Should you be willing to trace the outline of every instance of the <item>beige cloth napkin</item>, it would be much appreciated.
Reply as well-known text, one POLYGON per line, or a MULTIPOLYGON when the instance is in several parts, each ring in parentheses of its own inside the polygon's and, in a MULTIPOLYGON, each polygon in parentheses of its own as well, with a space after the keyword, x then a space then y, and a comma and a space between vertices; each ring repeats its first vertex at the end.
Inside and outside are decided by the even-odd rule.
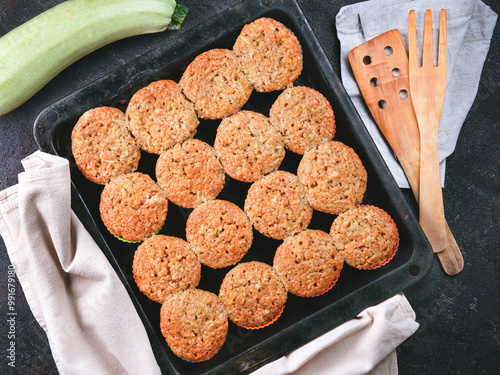
POLYGON ((145 328, 125 288, 102 252, 71 209, 70 173, 68 160, 38 151, 22 161, 25 171, 19 175, 19 183, 0 192, 0 233, 4 240, 10 258, 34 316, 46 333, 57 368, 61 374, 160 374, 145 328))
POLYGON ((397 358, 395 349, 399 345, 416 331, 419 325, 415 320, 415 314, 409 303, 403 294, 399 293, 380 304, 367 308, 354 319, 350 320, 289 354, 271 363, 252 373, 252 375, 282 375, 286 374, 301 375, 359 375, 363 374, 376 375, 394 375, 398 374, 397 358))
MULTIPOLYGON (((69 162, 65 159, 38 151, 21 161, 26 171, 19 174, 19 183, 0 192, 0 232, 5 242, 7 250, 33 314, 47 335, 54 359, 61 374, 160 374, 144 327, 123 285, 102 252, 71 209, 69 162)), ((276 361, 256 371, 255 375, 272 374, 367 374, 376 375, 397 374, 396 347, 418 329, 413 310, 403 294, 398 294, 383 302, 364 311, 360 315, 276 361)))

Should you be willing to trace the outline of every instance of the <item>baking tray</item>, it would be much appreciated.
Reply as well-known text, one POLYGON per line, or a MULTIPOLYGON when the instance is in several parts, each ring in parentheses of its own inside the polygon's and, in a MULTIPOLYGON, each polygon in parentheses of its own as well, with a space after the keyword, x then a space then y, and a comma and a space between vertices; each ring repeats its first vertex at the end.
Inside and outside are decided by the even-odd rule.
MULTIPOLYGON (((172 38, 168 42, 128 63, 109 74, 44 109, 34 123, 34 135, 40 150, 67 158, 70 163, 72 182, 72 207, 110 261, 126 288, 146 328, 157 360, 165 374, 246 374, 284 355, 353 317, 367 307, 379 303, 423 278, 429 272, 433 258, 432 250, 415 217, 396 184, 319 44, 296 1, 270 1, 246 0, 213 17, 198 27, 188 29, 172 38), (85 179, 76 166, 71 151, 71 131, 79 116, 88 109, 102 105, 114 106, 124 110, 130 98, 137 90, 158 79, 170 79, 178 81, 186 66, 199 54, 211 48, 231 48, 243 25, 264 16, 281 21, 293 31, 299 40, 303 51, 304 69, 295 84, 313 87, 326 96, 334 109, 337 128, 335 138, 353 148, 360 157, 368 173, 367 191, 363 203, 375 205, 385 209, 394 219, 400 234, 399 250, 390 263, 376 270, 361 271, 345 266, 336 285, 327 294, 309 299, 289 295, 283 315, 272 325, 260 330, 245 330, 231 323, 226 341, 217 355, 203 363, 189 363, 178 358, 171 352, 161 334, 159 327, 160 304, 150 301, 136 287, 132 274, 132 260, 137 244, 127 244, 114 238, 101 223, 98 207, 102 187, 85 179)), ((281 242, 267 238, 254 231, 254 244, 241 262, 257 260, 272 264, 275 249, 281 242)), ((185 223, 190 211, 170 204, 166 222, 160 233, 185 238, 185 223)), ((227 175, 227 183, 218 198, 230 200, 242 207, 249 184, 231 180, 227 175)), ((215 270, 202 266, 202 276, 199 288, 218 294, 221 281, 229 269, 215 270)), ((254 92, 243 109, 255 110, 266 115, 279 92, 263 94, 254 92)), ((201 120, 196 137, 212 144, 219 121, 201 120)), ((314 211, 310 227, 328 231, 335 216, 314 211)), ((157 156, 143 152, 138 170, 154 177, 154 168, 157 156)), ((295 172, 301 156, 288 152, 280 169, 295 172)))

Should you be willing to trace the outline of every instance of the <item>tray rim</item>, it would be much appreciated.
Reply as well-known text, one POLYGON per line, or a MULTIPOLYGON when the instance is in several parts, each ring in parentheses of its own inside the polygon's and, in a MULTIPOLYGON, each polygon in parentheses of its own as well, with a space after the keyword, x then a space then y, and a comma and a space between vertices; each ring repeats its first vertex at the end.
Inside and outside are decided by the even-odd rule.
MULTIPOLYGON (((127 82, 121 82, 116 90, 117 78, 129 69, 133 72, 135 67, 143 65, 156 55, 174 50, 176 44, 186 36, 195 36, 211 25, 226 23, 247 12, 251 12, 250 18, 254 19, 273 11, 282 11, 295 22, 300 22, 308 35, 308 48, 313 48, 316 54, 315 58, 321 67, 319 70, 331 91, 342 91, 346 102, 343 109, 352 126, 356 129, 354 135, 362 146, 370 145, 367 154, 383 161, 374 165, 377 175, 390 176, 388 186, 384 182, 384 187, 394 204, 405 208, 409 215, 407 226, 413 236, 416 249, 408 262, 420 267, 420 272, 409 281, 403 278, 402 272, 411 272, 405 267, 401 267, 377 279, 375 283, 367 285, 356 291, 355 295, 349 294, 301 321, 301 328, 294 324, 261 343, 257 349, 245 351, 222 364, 205 374, 221 374, 236 370, 240 373, 249 373, 310 341, 342 323, 334 319, 325 323, 318 329, 314 324, 318 317, 325 317, 341 309, 344 315, 356 316, 360 309, 352 307, 352 298, 363 299, 370 303, 366 307, 373 305, 401 291, 425 277, 432 267, 433 255, 430 246, 411 210, 383 160, 350 99, 335 73, 320 44, 296 0, 283 0, 278 3, 255 0, 244 0, 239 3, 215 15, 201 24, 166 39, 162 44, 130 61, 43 109, 35 120, 33 132, 35 140, 40 150, 58 155, 53 143, 59 119, 57 109, 69 106, 76 100, 102 102, 113 97, 113 93, 95 89, 100 85, 113 88, 112 92, 120 92, 154 74, 154 69, 144 69, 133 75, 127 82), (381 280, 395 287, 386 289, 383 298, 374 298, 381 280), (304 340, 299 344, 293 338, 299 331, 304 340), (278 345, 282 348, 279 352, 269 353, 270 347, 278 345)), ((160 344, 148 318, 139 303, 107 243, 98 228, 77 188, 72 181, 72 208, 106 255, 124 285, 136 308, 145 326, 158 362, 164 372, 180 374, 173 366, 160 344)), ((202 38, 197 38, 190 49, 194 51, 207 45, 202 38)), ((211 41, 217 40, 228 27, 220 27, 220 35, 214 35, 211 41)), ((176 58, 174 54, 172 61, 176 58)))

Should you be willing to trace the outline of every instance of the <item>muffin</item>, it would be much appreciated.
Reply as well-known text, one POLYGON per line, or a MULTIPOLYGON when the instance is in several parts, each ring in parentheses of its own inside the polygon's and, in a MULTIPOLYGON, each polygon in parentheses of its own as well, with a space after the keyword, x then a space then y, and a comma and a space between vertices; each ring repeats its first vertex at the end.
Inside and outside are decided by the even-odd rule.
POLYGON ((278 319, 284 308, 287 298, 287 292, 284 285, 274 272, 271 266, 261 262, 255 261, 245 263, 240 263, 228 272, 224 278, 220 288, 219 297, 227 312, 229 319, 237 325, 247 329, 257 329, 270 325, 278 319))
POLYGON ((300 183, 296 175, 280 170, 278 170, 263 177, 252 184, 248 191, 244 204, 244 209, 251 221, 255 229, 264 235, 271 238, 280 240, 306 229, 312 217, 313 210, 308 202, 304 188, 300 183))
POLYGON ((322 294, 330 290, 337 281, 343 266, 343 260, 336 248, 332 237, 324 231, 319 230, 307 229, 296 235, 286 238, 282 244, 277 248, 273 263, 274 270, 290 293, 300 297, 314 297, 322 294))
POLYGON ((140 291, 146 295, 149 299, 159 303, 163 303, 166 297, 170 294, 183 290, 197 287, 201 277, 201 265, 196 256, 191 249, 186 241, 176 237, 161 235, 156 235, 147 239, 141 244, 138 247, 134 254, 133 265, 132 267, 134 279, 140 291))
POLYGON ((264 17, 256 20, 243 27, 233 46, 233 51, 240 61, 242 70, 256 91, 261 92, 267 92, 284 89, 295 81, 301 73, 303 65, 302 51, 298 39, 290 30, 281 23, 273 19, 264 17))
POLYGON ((303 86, 297 86, 288 88, 281 93, 273 104, 270 110, 270 120, 273 126, 282 134, 286 147, 292 151, 301 155, 325 142, 329 141, 334 137, 335 131, 335 119, 333 110, 328 100, 319 92, 311 88, 303 86))
POLYGON ((215 199, 222 190, 225 182, 225 172, 220 162, 217 158, 213 147, 203 141, 196 139, 189 139, 181 144, 178 144, 160 155, 156 164, 156 175, 158 184, 165 192, 170 201, 179 206, 186 208, 192 208, 208 200, 215 199))
POLYGON ((199 121, 193 106, 183 95, 177 83, 171 80, 160 80, 151 83, 147 86, 137 91, 130 100, 126 110, 128 118, 128 126, 143 150, 150 153, 158 154, 168 149, 174 145, 194 136, 196 132, 199 121))
POLYGON ((196 132, 199 121, 193 106, 183 95, 177 83, 171 80, 160 80, 151 83, 147 86, 137 91, 130 100, 126 110, 128 118, 128 126, 142 149, 149 153, 158 154, 168 149, 174 145, 194 136, 196 132))
POLYGON ((72 151, 77 167, 87 179, 95 183, 103 185, 109 182, 112 177, 136 171, 140 158, 140 148, 126 126, 126 115, 117 108, 107 107, 98 107, 86 111, 79 119, 72 131, 71 140, 72 151))
POLYGON ((333 222, 331 228, 330 233, 338 250, 348 265, 363 270, 378 268, 387 263, 392 259, 396 252, 399 245, 399 236, 397 228, 394 222, 388 213, 382 209, 374 206, 363 205, 358 207, 353 208, 339 215, 333 222))
POLYGON ((208 360, 214 356, 224 344, 228 330, 228 318, 223 306, 217 296, 210 292, 198 289, 188 289, 168 296, 162 306, 160 312, 160 329, 168 344, 175 355, 190 362, 200 362, 208 360))
POLYGON ((168 209, 168 202, 165 194, 153 180, 150 176, 139 172, 135 172, 115 177, 104 188, 101 194, 99 209, 102 220, 107 229, 115 236, 126 241, 137 242, 142 241, 147 238, 158 232, 162 227, 166 218, 168 209))
POLYGON ((225 200, 215 200, 206 202, 196 207, 189 216, 186 225, 186 238, 201 263, 212 268, 223 268, 233 265, 242 259, 252 245, 253 237, 252 226, 245 212, 235 204, 225 200))
POLYGON ((233 52, 227 49, 212 49, 197 56, 186 68, 179 82, 184 95, 194 104, 197 113, 200 118, 207 119, 220 119, 235 113, 247 102, 252 92, 252 87, 241 70, 239 61, 233 53, 233 52))
POLYGON ((279 167, 285 156, 285 151, 282 137, 271 125, 268 118, 262 114, 251 111, 241 111, 236 114, 222 120, 218 128, 214 144, 214 148, 227 174, 234 179, 243 182, 253 182, 263 176, 275 170, 279 167))
POLYGON ((367 173, 358 156, 351 148, 340 142, 332 141, 322 144, 315 149, 305 153, 300 162, 297 171, 298 179, 305 187, 308 200, 312 207, 318 211, 333 214, 338 214, 358 205, 362 202, 366 190, 367 178, 367 173))

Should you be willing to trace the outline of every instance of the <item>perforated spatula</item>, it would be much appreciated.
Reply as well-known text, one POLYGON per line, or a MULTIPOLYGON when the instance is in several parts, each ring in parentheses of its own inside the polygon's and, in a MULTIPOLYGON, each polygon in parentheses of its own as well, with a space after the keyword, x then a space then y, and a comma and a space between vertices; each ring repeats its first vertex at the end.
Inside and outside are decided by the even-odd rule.
MULTIPOLYGON (((409 66, 408 59, 399 30, 394 29, 370 40, 350 51, 348 56, 357 83, 368 107, 375 121, 393 150, 403 169, 415 196, 418 202, 419 196, 420 154, 420 135, 411 97, 409 85, 409 66)), ((445 250, 437 253, 444 270, 449 275, 457 274, 463 267, 463 259, 458 246, 446 223, 447 245, 445 250)))

